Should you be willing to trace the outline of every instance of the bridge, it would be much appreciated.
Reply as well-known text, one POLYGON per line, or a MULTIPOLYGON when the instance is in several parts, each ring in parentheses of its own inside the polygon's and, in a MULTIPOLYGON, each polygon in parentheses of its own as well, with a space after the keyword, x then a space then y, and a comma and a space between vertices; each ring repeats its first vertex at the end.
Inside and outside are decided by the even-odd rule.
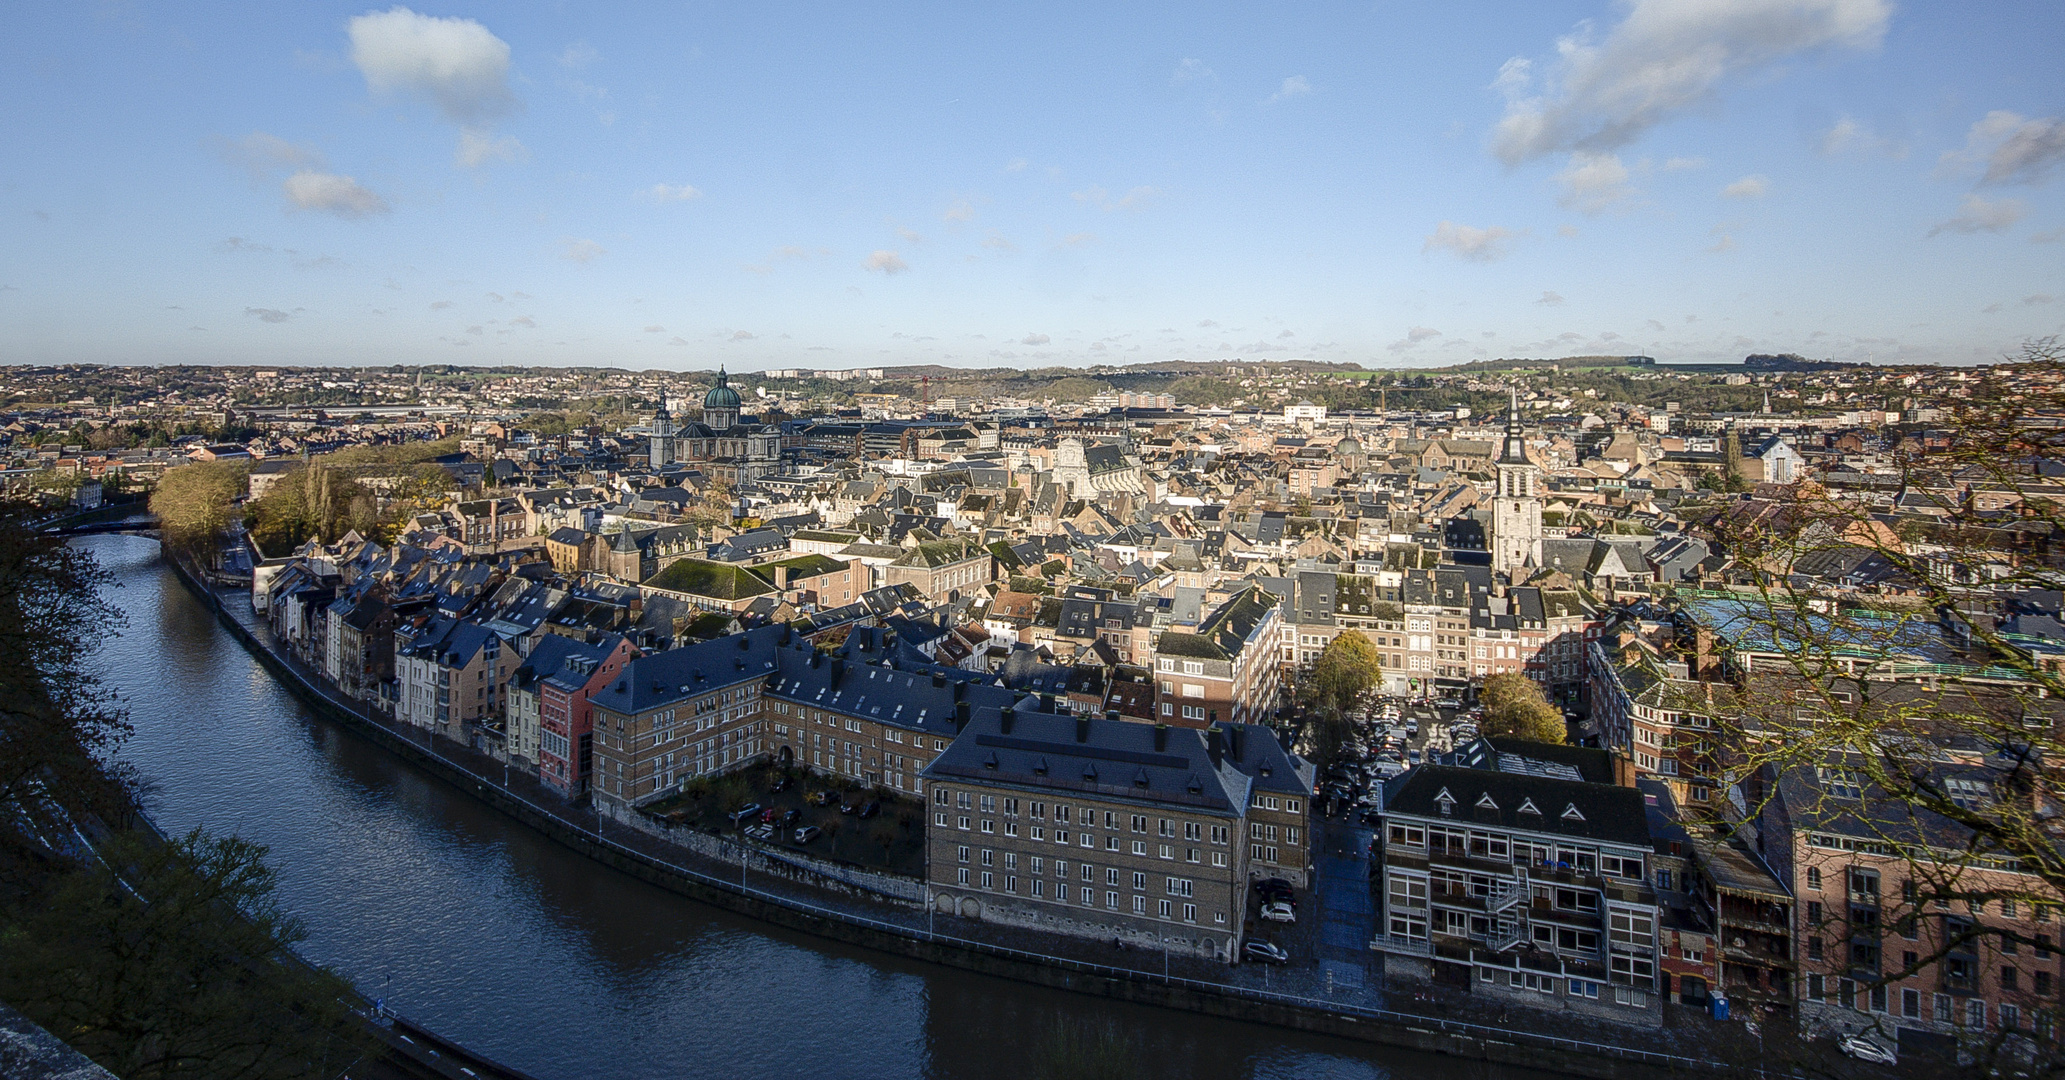
POLYGON ((154 515, 141 515, 119 520, 67 525, 55 524, 46 525, 42 531, 46 533, 61 536, 76 536, 98 534, 125 533, 156 536, 159 532, 159 521, 154 515))

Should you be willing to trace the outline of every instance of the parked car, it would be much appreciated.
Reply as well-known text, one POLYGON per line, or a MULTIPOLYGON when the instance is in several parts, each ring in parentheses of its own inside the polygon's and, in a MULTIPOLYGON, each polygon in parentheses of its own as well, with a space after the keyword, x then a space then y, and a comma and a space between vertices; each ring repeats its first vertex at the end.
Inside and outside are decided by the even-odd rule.
POLYGON ((1288 963, 1290 959, 1288 952, 1276 945, 1265 941, 1249 940, 1243 944, 1243 954, 1246 959, 1262 962, 1278 964, 1288 963))
POLYGON ((1897 1064, 1895 1052, 1860 1034, 1846 1037, 1840 1041, 1839 1048, 1845 1055, 1864 1062, 1889 1066, 1897 1064))
POLYGON ((743 825, 761 811, 762 807, 757 803, 749 803, 730 814, 730 821, 735 825, 743 825))
POLYGON ((829 790, 824 790, 811 793, 805 797, 805 802, 814 806, 831 806, 839 800, 837 794, 829 790))
POLYGON ((770 791, 777 793, 782 792, 791 786, 793 782, 793 778, 786 775, 778 777, 770 786, 770 791))
POLYGON ((794 833, 795 842, 799 844, 808 844, 823 832, 818 826, 810 825, 797 828, 794 833))
POLYGON ((784 828, 792 827, 801 817, 800 811, 791 807, 776 818, 774 824, 784 828))
POLYGON ((770 806, 762 810, 758 819, 763 823, 773 823, 781 813, 779 808, 770 806))
POLYGON ((880 801, 872 799, 860 805, 856 812, 856 816, 861 819, 868 819, 878 815, 881 808, 880 801))
POLYGON ((1407 761, 1411 764, 1416 765, 1420 763, 1422 759, 1421 751, 1417 749, 1412 749, 1407 752, 1407 761))
POLYGON ((1284 923, 1295 923, 1296 919, 1294 910, 1289 903, 1280 901, 1263 904, 1260 913, 1261 918, 1268 921, 1284 923))

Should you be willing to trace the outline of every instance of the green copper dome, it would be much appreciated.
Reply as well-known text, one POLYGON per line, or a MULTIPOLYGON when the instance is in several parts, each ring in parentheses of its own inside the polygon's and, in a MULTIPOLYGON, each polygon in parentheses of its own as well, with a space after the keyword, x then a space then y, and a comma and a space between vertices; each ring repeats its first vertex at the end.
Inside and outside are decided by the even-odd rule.
POLYGON ((714 409, 739 409, 741 405, 740 395, 728 385, 728 377, 721 367, 716 383, 707 393, 703 403, 705 410, 714 409))

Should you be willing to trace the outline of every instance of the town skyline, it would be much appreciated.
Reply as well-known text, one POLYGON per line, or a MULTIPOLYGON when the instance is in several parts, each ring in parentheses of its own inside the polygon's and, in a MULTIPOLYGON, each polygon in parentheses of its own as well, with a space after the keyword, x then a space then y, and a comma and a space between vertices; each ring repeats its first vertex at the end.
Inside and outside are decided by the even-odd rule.
POLYGON ((0 170, 0 359, 10 363, 214 363, 313 367, 440 363, 650 369, 1030 368, 1267 358, 1421 369, 1509 356, 1651 355, 1666 363, 1733 361, 1756 351, 1885 363, 1979 364, 2064 327, 2056 163, 2065 153, 2059 82, 2041 63, 2061 15, 2039 4, 1932 10, 1867 0, 1679 5, 1646 1, 1462 14, 1332 8, 1293 13, 1056 12, 984 19, 746 12, 584 14, 339 5, 254 16, 152 8, 32 12, 9 45, 0 84, 26 105, 3 123, 19 154, 0 170))

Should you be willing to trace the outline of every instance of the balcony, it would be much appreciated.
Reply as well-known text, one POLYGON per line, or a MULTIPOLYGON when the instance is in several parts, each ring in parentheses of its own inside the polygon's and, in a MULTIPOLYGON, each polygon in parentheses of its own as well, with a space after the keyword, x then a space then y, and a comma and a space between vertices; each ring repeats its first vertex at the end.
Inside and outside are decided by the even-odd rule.
POLYGON ((1415 939, 1386 933, 1376 935, 1371 941, 1369 947, 1374 951, 1390 954, 1431 958, 1434 953, 1433 947, 1427 939, 1415 939))

